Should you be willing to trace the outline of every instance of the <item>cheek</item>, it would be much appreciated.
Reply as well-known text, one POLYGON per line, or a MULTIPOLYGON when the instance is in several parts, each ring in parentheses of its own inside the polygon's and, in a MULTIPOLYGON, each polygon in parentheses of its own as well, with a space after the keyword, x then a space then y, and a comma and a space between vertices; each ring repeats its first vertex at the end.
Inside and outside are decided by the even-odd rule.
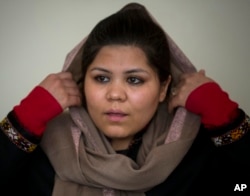
POLYGON ((86 103, 86 105, 89 109, 89 107, 93 107, 98 103, 102 103, 99 101, 103 100, 103 97, 101 91, 96 89, 94 85, 91 85, 91 83, 86 82, 84 87, 83 89, 85 97, 86 103))
POLYGON ((148 91, 138 93, 138 92, 131 95, 130 100, 130 104, 131 110, 133 114, 134 120, 133 118, 133 123, 130 124, 135 126, 134 129, 137 130, 141 130, 147 125, 154 115, 157 109, 159 103, 158 99, 159 97, 157 93, 155 92, 150 91, 146 90, 148 91))
MULTIPOLYGON (((136 91, 130 94, 130 100, 133 104, 134 107, 143 110, 150 109, 154 109, 158 105, 159 101, 159 92, 154 90, 153 91, 151 87, 150 89, 145 89, 140 91, 136 91)), ((154 87, 153 89, 155 89, 154 87)))

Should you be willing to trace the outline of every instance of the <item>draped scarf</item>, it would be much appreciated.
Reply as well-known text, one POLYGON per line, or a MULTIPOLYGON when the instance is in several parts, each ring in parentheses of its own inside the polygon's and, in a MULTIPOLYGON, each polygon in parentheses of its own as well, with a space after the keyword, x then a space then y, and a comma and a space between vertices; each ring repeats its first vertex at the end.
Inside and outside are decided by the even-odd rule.
MULTIPOLYGON (((146 191, 161 183, 166 180, 183 158, 188 151, 194 140, 198 132, 200 124, 200 118, 189 112, 184 108, 180 107, 173 113, 168 113, 167 108, 167 102, 159 104, 156 114, 150 122, 143 136, 142 141, 137 157, 135 161, 126 156, 116 153, 108 140, 95 126, 84 107, 71 107, 54 119, 49 123, 42 139, 41 146, 48 157, 55 171, 55 182, 53 190, 53 196, 91 196, 109 195, 130 196, 143 196, 146 191)), ((193 72, 197 70, 170 37, 166 34, 169 44, 171 56, 171 69, 173 85, 177 83, 180 74, 186 72, 193 72)), ((80 43, 69 52, 65 60, 63 71, 68 71, 72 73, 76 82, 82 77, 80 67, 81 61, 81 55, 86 38, 84 38, 80 43)))

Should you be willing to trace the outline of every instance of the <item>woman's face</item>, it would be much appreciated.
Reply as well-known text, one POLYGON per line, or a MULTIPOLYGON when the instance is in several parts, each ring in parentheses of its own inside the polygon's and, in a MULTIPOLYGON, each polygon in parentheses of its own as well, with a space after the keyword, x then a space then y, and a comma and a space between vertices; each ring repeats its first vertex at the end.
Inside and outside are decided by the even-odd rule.
POLYGON ((112 45, 103 47, 99 52, 93 62, 88 68, 86 74, 84 84, 84 93, 86 97, 86 103, 89 114, 98 129, 111 139, 111 143, 115 150, 126 149, 136 133, 140 131, 146 126, 153 116, 159 103, 164 100, 170 79, 163 84, 160 84, 159 79, 156 72, 148 65, 146 57, 144 53, 140 48, 133 46, 112 45))

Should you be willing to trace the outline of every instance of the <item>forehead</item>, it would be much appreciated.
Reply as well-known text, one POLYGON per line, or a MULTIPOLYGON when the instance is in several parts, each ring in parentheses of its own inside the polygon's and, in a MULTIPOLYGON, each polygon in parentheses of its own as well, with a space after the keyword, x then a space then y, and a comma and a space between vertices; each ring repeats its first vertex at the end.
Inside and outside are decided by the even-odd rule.
POLYGON ((147 58, 143 50, 138 47, 134 46, 113 45, 108 45, 110 46, 106 46, 102 47, 96 56, 92 64, 90 65, 95 66, 110 66, 123 67, 130 67, 132 66, 150 68, 147 58))

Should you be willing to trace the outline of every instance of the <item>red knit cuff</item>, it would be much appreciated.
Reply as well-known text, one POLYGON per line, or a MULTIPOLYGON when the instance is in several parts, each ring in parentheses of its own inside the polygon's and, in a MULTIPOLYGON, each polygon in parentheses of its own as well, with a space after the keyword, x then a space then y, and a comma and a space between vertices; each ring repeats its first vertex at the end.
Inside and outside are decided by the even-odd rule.
POLYGON ((204 125, 206 128, 210 128, 219 127, 229 124, 231 121, 235 119, 238 113, 238 104, 230 99, 227 93, 223 91, 217 83, 213 82, 209 82, 202 85, 193 91, 189 96, 186 103, 186 107, 188 110, 201 116, 201 121, 204 125))
POLYGON ((37 136, 41 136, 43 133, 46 126, 47 122, 57 115, 62 112, 62 109, 60 105, 52 95, 45 89, 40 86, 37 86, 30 92, 28 96, 21 101, 20 105, 15 106, 13 109, 14 112, 19 121, 25 129, 31 133, 37 136))

